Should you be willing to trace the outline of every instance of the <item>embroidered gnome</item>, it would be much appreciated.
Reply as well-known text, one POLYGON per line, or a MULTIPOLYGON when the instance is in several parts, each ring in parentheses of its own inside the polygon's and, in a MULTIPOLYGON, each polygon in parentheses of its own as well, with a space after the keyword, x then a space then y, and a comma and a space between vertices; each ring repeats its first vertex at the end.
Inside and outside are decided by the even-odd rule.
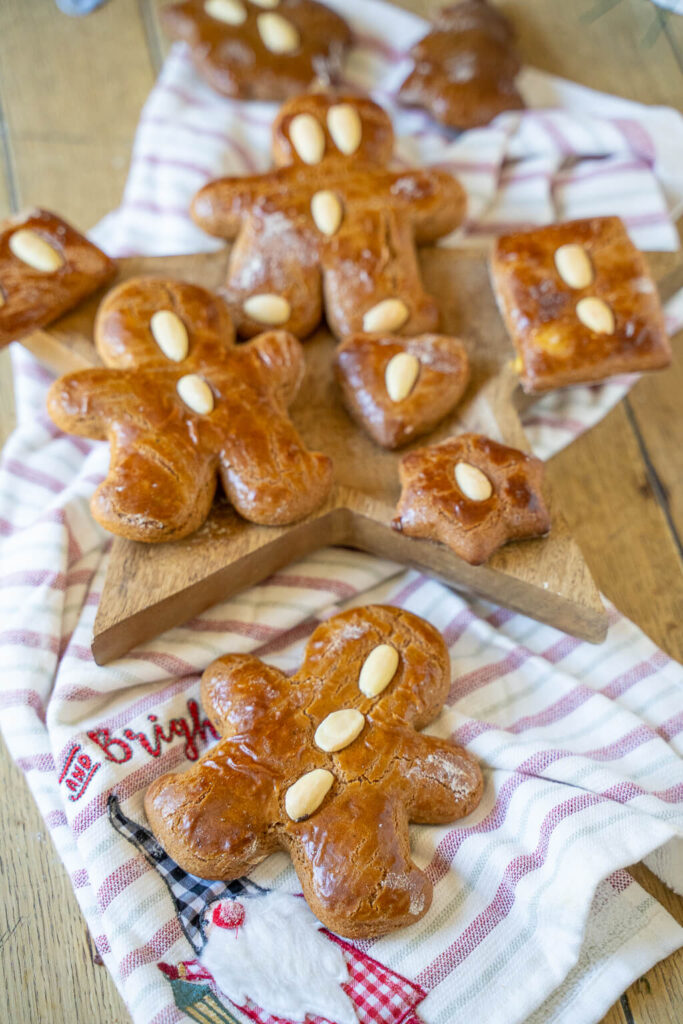
POLYGON ((206 909, 204 928, 206 943, 199 957, 201 963, 209 970, 219 989, 237 1006, 243 1006, 249 999, 271 1015, 294 1022, 303 1022, 306 1016, 319 1016, 336 1024, 359 1024, 354 1005, 340 985, 349 980, 348 970, 341 948, 319 932, 322 927, 303 899, 283 892, 271 891, 267 895, 217 901, 206 909))

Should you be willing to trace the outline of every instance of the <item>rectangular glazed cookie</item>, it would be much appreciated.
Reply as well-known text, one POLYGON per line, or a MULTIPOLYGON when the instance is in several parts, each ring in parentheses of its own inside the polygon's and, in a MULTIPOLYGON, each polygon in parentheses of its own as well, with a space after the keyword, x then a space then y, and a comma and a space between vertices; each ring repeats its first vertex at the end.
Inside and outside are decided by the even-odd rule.
POLYGON ((657 290, 643 255, 631 241, 619 217, 595 217, 500 236, 495 245, 491 262, 492 279, 498 305, 517 352, 522 387, 529 393, 541 393, 561 387, 597 381, 617 374, 661 368, 671 363, 671 351, 657 290))
POLYGON ((9 219, 0 225, 0 348, 47 324, 77 304, 114 275, 117 266, 103 252, 62 219, 49 211, 35 209, 9 219))

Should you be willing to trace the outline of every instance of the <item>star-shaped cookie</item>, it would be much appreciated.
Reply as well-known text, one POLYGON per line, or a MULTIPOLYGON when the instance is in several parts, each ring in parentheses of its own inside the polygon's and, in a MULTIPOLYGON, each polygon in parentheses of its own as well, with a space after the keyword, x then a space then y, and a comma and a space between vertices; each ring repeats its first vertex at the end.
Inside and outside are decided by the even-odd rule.
POLYGON ((550 517, 543 498, 543 463, 538 459, 514 448, 507 447, 479 434, 465 433, 437 444, 411 452, 404 457, 400 465, 401 495, 392 525, 407 536, 426 538, 442 542, 471 564, 482 564, 505 542, 542 536, 550 530, 550 517))

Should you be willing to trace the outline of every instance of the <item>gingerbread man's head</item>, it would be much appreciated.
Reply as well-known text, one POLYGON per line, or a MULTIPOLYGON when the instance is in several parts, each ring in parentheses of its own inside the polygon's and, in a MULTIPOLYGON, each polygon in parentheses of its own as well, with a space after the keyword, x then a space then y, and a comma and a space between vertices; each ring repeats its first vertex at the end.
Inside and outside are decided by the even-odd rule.
POLYGON ((306 450, 286 412, 296 394, 304 373, 304 356, 297 339, 283 331, 270 331, 239 348, 234 345, 234 329, 224 300, 196 285, 154 278, 131 279, 109 293, 98 311, 95 329, 96 346, 106 367, 79 371, 57 380, 48 394, 48 411, 57 425, 68 432, 111 441, 109 474, 96 490, 90 506, 96 519, 110 531, 137 541, 176 540, 196 530, 207 518, 219 476, 228 499, 242 516, 254 522, 277 526, 302 518, 323 501, 333 483, 331 459, 306 450))
POLYGON ((249 655, 227 655, 211 664, 202 678, 202 703, 223 738, 186 773, 161 776, 148 790, 144 805, 155 835, 182 868, 201 877, 231 880, 249 872, 272 851, 289 850, 308 904, 327 927, 349 937, 370 937, 416 921, 427 912, 433 895, 430 879, 411 861, 408 822, 448 823, 471 811, 481 798, 482 778, 478 765, 467 752, 451 743, 416 732, 436 717, 446 697, 450 680, 448 652, 440 635, 430 624, 407 612, 385 605, 350 610, 319 626, 309 640, 303 665, 293 679, 249 655))
POLYGON ((387 113, 377 104, 368 98, 352 95, 336 95, 328 93, 309 93, 292 98, 280 108, 273 125, 273 155, 277 167, 297 164, 318 165, 330 160, 352 162, 364 161, 384 165, 391 159, 394 146, 393 126, 387 113))

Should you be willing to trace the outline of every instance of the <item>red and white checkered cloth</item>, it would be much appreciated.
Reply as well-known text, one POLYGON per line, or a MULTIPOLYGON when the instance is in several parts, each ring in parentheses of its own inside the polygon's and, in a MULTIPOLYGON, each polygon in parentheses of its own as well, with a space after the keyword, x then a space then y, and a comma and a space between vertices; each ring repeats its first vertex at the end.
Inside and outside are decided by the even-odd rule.
MULTIPOLYGON (((176 964, 193 956, 162 878, 108 822, 106 797, 115 790, 129 818, 142 822, 144 789, 159 773, 188 764, 211 739, 196 705, 199 675, 212 659, 226 651, 255 651, 285 670, 295 670, 314 624, 350 602, 389 601, 426 617, 444 633, 452 657, 452 688, 444 711, 431 731, 466 744, 485 765, 486 791, 479 809, 456 827, 414 827, 414 859, 430 873, 436 892, 431 912, 411 929, 357 946, 428 993, 416 1012, 428 1024, 464 1018, 496 1024, 587 1024, 598 1019, 634 979, 682 943, 683 930, 621 869, 643 858, 671 885, 683 890, 683 671, 610 606, 608 640, 598 648, 481 601, 468 601, 432 580, 358 552, 327 548, 100 669, 89 653, 93 622, 106 568, 108 539, 89 515, 88 498, 107 470, 107 446, 59 434, 43 411, 49 376, 23 349, 14 348, 19 427, 5 447, 0 472, 0 705, 4 738, 25 775, 68 872, 94 939, 137 1023, 185 1021, 156 962, 176 964)), ((679 114, 625 103, 528 70, 522 80, 529 101, 551 99, 558 109, 503 116, 491 127, 452 138, 418 112, 398 112, 391 100, 407 64, 399 58, 425 28, 419 20, 375 0, 334 0, 354 24, 359 40, 349 65, 349 79, 372 90, 395 114, 401 160, 449 162, 463 178, 473 200, 464 242, 474 245, 494 224, 549 221, 558 216, 620 212, 642 247, 670 249, 676 243, 671 217, 682 201, 683 131, 679 114)), ((205 180, 218 174, 268 166, 269 104, 239 104, 215 96, 196 78, 183 48, 175 48, 143 111, 123 204, 94 233, 112 254, 185 252, 213 246, 187 218, 188 199, 205 180)), ((602 417, 628 386, 624 381, 550 397, 534 407, 528 426, 536 449, 546 457, 602 417)), ((285 854, 270 857, 252 876, 262 886, 297 891, 296 877, 285 854)), ((681 298, 670 310, 683 323, 681 298)))

